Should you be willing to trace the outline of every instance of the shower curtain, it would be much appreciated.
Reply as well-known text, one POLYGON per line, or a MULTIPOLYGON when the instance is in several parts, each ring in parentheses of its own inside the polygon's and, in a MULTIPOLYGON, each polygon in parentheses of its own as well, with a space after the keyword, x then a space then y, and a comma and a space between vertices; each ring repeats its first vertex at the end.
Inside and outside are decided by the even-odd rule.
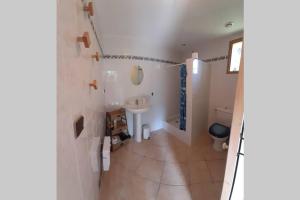
POLYGON ((180 103, 179 108, 180 112, 179 121, 179 128, 182 130, 186 130, 186 79, 187 73, 186 66, 187 65, 183 64, 181 65, 179 70, 180 74, 180 103))

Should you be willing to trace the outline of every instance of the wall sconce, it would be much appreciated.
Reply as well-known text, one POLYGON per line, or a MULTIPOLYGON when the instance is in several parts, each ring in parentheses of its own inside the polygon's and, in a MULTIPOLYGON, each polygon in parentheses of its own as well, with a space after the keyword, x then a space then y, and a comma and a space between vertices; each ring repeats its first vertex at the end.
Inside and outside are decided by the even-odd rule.
POLYGON ((86 11, 87 12, 89 16, 93 16, 93 4, 94 3, 90 2, 88 4, 84 6, 84 11, 86 11))
POLYGON ((89 86, 95 88, 93 89, 97 90, 97 82, 98 81, 94 80, 90 83, 89 82, 89 86))
POLYGON ((85 48, 89 48, 90 46, 90 40, 89 33, 88 32, 84 32, 83 36, 79 37, 77 37, 77 42, 83 42, 85 47, 85 48))
POLYGON ((98 52, 95 53, 95 54, 90 57, 97 59, 95 60, 98 61, 99 61, 100 56, 98 52))

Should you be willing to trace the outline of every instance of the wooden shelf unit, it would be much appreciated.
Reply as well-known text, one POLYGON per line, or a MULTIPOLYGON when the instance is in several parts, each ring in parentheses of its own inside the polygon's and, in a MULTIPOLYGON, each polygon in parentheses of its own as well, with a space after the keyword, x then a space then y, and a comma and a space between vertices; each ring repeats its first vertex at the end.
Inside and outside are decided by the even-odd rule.
POLYGON ((124 108, 120 108, 120 109, 109 112, 106 112, 106 135, 111 137, 111 151, 115 151, 125 143, 129 140, 127 139, 122 141, 120 137, 118 136, 121 134, 125 134, 129 136, 128 128, 127 123, 126 112, 124 108), (118 142, 117 144, 113 144, 113 138, 116 137, 117 137, 119 141, 118 142))

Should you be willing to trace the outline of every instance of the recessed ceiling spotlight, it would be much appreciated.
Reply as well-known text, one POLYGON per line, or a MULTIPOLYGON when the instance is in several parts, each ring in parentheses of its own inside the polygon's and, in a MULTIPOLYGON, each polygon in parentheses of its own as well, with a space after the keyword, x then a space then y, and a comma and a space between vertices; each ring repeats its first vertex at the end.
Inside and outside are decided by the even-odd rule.
POLYGON ((233 25, 233 23, 234 22, 230 21, 226 23, 225 26, 227 28, 231 28, 233 25))

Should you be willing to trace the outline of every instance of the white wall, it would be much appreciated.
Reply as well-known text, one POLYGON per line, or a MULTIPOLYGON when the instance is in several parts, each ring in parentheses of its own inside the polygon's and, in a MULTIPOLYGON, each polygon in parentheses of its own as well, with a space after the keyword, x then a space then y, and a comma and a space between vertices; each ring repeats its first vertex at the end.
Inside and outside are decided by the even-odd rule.
POLYGON ((192 72, 192 82, 193 86, 192 101, 192 138, 201 134, 206 130, 208 121, 207 122, 208 111, 209 99, 210 77, 210 68, 207 63, 205 63, 200 60, 198 60, 197 68, 198 68, 197 73, 192 72))
POLYGON ((208 106, 210 77, 210 69, 208 65, 200 60, 194 64, 197 69, 197 74, 193 69, 194 63, 193 65, 194 59, 192 58, 186 60, 187 66, 187 120, 186 122, 187 128, 186 132, 189 138, 189 143, 191 144, 193 139, 201 134, 207 127, 208 106))
POLYGON ((83 10, 83 5, 81 0, 62 0, 58 2, 58 63, 57 98, 58 103, 57 118, 57 154, 58 158, 57 169, 57 184, 58 188, 57 193, 58 200, 99 200, 99 171, 93 171, 89 154, 92 142, 95 138, 100 141, 97 137, 104 135, 104 99, 102 79, 102 69, 98 63, 91 59, 91 55, 99 50, 89 22, 86 14, 83 10), (73 121, 80 115, 85 116, 85 125, 83 133, 79 138, 75 139, 73 128, 73 121), (82 44, 79 45, 76 41, 77 36, 81 35, 86 31, 90 32, 91 41, 91 45, 90 49, 84 48, 82 44), (99 82, 99 90, 90 89, 89 82, 95 79, 99 82))
MULTIPOLYGON (((198 137, 207 129, 207 122, 209 99, 210 70, 210 68, 208 64, 200 60, 196 60, 192 58, 186 60, 187 75, 186 80, 186 131, 173 131, 171 128, 170 130, 173 135, 183 142, 189 145, 192 144, 193 140, 198 137), (196 71, 193 70, 195 66, 196 71)), ((167 131, 168 130, 169 126, 166 126, 167 131)))
MULTIPOLYGON (((218 61, 213 61, 209 63, 211 70, 210 90, 209 95, 209 104, 208 125, 209 125, 218 120, 227 121, 231 121, 232 115, 223 115, 223 114, 216 116, 215 107, 221 107, 225 108, 226 107, 232 110, 233 109, 235 93, 237 78, 237 74, 226 74, 227 66, 227 59, 218 61)), ((230 40, 238 38, 243 36, 243 33, 239 33, 223 38, 208 43, 202 46, 199 50, 199 57, 202 59, 207 59, 217 57, 224 56, 228 54, 229 42, 230 40)))
MULTIPOLYGON (((148 61, 132 60, 108 59, 101 60, 101 66, 104 70, 105 84, 105 103, 108 108, 112 105, 116 104, 123 105, 127 98, 140 95, 148 95, 150 96, 151 110, 142 114, 142 122, 150 124, 151 131, 163 128, 163 121, 172 116, 179 114, 179 67, 168 67, 172 65, 148 61), (130 77, 131 69, 135 65, 139 65, 143 68, 144 78, 141 84, 137 86, 131 83, 130 77), (151 96, 152 91, 155 95, 151 96)), ((127 112, 127 119, 130 133, 132 134, 132 113, 127 112)))

